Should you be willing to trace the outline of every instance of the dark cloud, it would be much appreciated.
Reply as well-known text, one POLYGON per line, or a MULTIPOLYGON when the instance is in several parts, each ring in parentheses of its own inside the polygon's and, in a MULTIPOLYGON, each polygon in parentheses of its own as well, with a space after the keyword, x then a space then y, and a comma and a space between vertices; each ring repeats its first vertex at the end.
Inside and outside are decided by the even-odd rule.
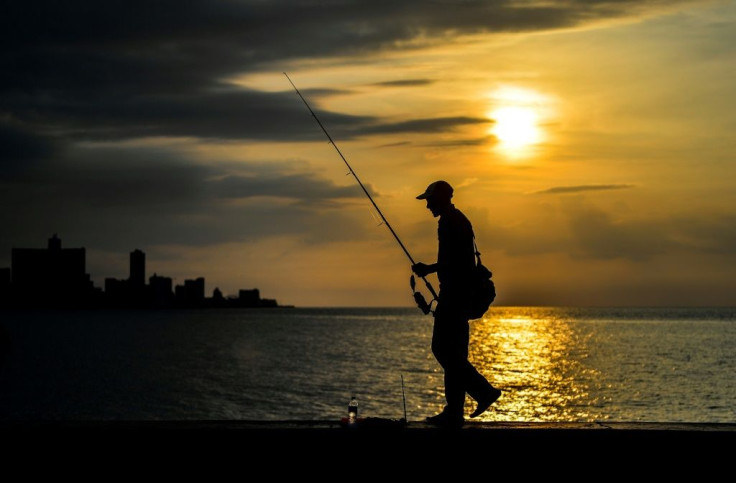
POLYGON ((7 174, 6 169, 10 169, 12 164, 20 166, 21 162, 25 162, 40 159, 48 158, 57 152, 60 148, 62 143, 58 139, 35 132, 17 123, 0 121, 0 167, 4 167, 0 175, 0 179, 7 174))
POLYGON ((144 0, 112 0, 105 2, 78 0, 71 4, 47 0, 30 0, 23 2, 12 2, 4 7, 2 26, 5 40, 31 46, 66 45, 91 49, 101 46, 107 49, 156 48, 148 52, 151 57, 166 54, 187 54, 193 46, 199 47, 194 53, 216 54, 211 62, 221 64, 223 60, 260 61, 276 58, 319 56, 387 47, 419 37, 429 38, 454 33, 535 31, 569 27, 596 20, 623 17, 674 3, 664 0, 572 0, 564 2, 529 2, 521 0, 499 0, 491 2, 483 0, 409 0, 402 2, 382 0, 348 0, 324 2, 288 0, 159 0, 155 2, 144 0))
POLYGON ((736 213, 731 212, 717 213, 707 213, 700 216, 686 216, 678 215, 657 219, 641 219, 617 215, 597 207, 581 198, 565 204, 564 211, 568 218, 572 234, 580 250, 579 256, 606 259, 615 258, 624 258, 636 261, 646 260, 656 256, 683 250, 693 253, 736 256, 736 213))
POLYGON ((603 259, 623 258, 638 261, 642 261, 664 253, 675 246, 668 230, 665 230, 661 223, 629 221, 625 222, 615 220, 609 213, 592 206, 586 205, 568 213, 570 217, 569 222, 572 235, 580 250, 580 255, 585 257, 603 259))
POLYGON ((400 80, 381 82, 372 84, 372 86, 383 87, 413 87, 420 86, 429 85, 433 83, 433 81, 428 79, 408 79, 404 80, 400 80))
POLYGON ((405 133, 432 133, 445 132, 465 125, 484 124, 490 123, 489 119, 485 118, 459 117, 448 117, 444 118, 416 119, 413 120, 395 123, 386 123, 363 127, 359 128, 362 134, 382 134, 405 133))
POLYGON ((495 144, 499 141, 496 136, 491 135, 480 138, 464 139, 457 139, 442 141, 436 141, 422 144, 422 146, 433 147, 441 147, 464 146, 487 146, 495 144))
MULTIPOLYGON (((491 240, 494 247, 516 257, 535 255, 561 253, 576 259, 598 259, 602 260, 623 259, 635 262, 643 262, 659 256, 678 256, 683 253, 699 256, 704 255, 714 255, 736 257, 736 213, 705 214, 701 216, 686 216, 678 215, 656 219, 631 217, 628 213, 619 214, 605 210, 582 198, 566 199, 560 207, 565 223, 556 223, 553 212, 549 212, 550 223, 546 225, 543 219, 522 219, 510 226, 478 222, 476 233, 479 240, 491 240)), ((493 220, 492 210, 477 207, 466 210, 471 220, 493 220)))
MULTIPOLYGON (((350 198, 363 196, 357 184, 350 186, 338 186, 326 180, 317 178, 307 174, 283 174, 268 176, 247 176, 231 175, 210 183, 219 196, 226 198, 277 197, 299 200, 303 202, 323 202, 327 200, 350 198)), ((369 192, 374 193, 373 188, 369 185, 365 185, 369 192)))
POLYGON ((5 257, 11 247, 46 239, 53 231, 70 234, 99 249, 126 250, 138 244, 177 243, 183 245, 194 245, 261 238, 266 236, 297 234, 306 239, 318 240, 320 231, 331 233, 331 241, 351 236, 358 231, 349 229, 354 223, 349 215, 333 209, 365 198, 355 184, 340 186, 307 172, 300 172, 293 164, 279 163, 199 164, 170 151, 147 148, 77 148, 60 160, 48 161, 16 178, 13 183, 0 183, 0 224, 3 228, 0 237, 1 257, 5 257), (281 197, 285 202, 258 202, 261 197, 281 197))
POLYGON ((586 185, 564 186, 554 187, 534 192, 531 194, 566 194, 593 191, 599 191, 616 190, 633 188, 635 185, 625 184, 601 184, 599 185, 586 185))
POLYGON ((717 214, 706 214, 695 217, 678 217, 672 220, 671 225, 672 237, 680 244, 691 250, 719 255, 736 256, 736 213, 721 213, 717 214))
MULTIPOLYGON (((202 93, 196 96, 169 94, 164 95, 118 96, 95 97, 94 93, 75 93, 79 97, 44 97, 33 101, 11 98, 4 103, 20 119, 29 125, 51 126, 65 134, 68 139, 87 140, 109 140, 165 136, 225 139, 302 141, 318 139, 321 134, 312 125, 303 121, 310 116, 294 92, 267 93, 250 90, 228 89, 202 93)), ((345 133, 360 132, 360 126, 376 122, 373 118, 345 115, 321 110, 319 118, 333 126, 339 126, 345 133)))
POLYGON ((412 143, 409 141, 399 141, 399 142, 383 144, 376 147, 380 148, 392 147, 405 146, 409 145, 412 143))
MULTIPOLYGON (((223 81, 235 75, 264 68, 268 64, 302 58, 316 58, 393 49, 400 43, 420 38, 432 43, 452 34, 484 32, 528 31, 568 27, 597 19, 620 17, 664 4, 660 1, 574 1, 557 4, 508 1, 339 1, 331 2, 200 0, 134 0, 57 2, 32 0, 4 5, 0 25, 0 59, 4 68, 0 80, 0 115, 8 115, 34 126, 83 138, 104 139, 159 135, 251 139, 312 139, 313 131, 297 128, 294 101, 283 95, 224 89, 223 81)), ((355 133, 354 124, 365 120, 332 113, 330 121, 355 133)), ((389 81, 383 85, 420 85, 428 80, 389 81)), ((374 133, 413 127, 409 124, 374 128, 374 133)))
POLYGON ((736 214, 730 213, 700 217, 675 217, 659 220, 616 220, 613 215, 595 207, 586 205, 568 212, 572 234, 579 247, 581 256, 604 259, 622 258, 638 261, 647 260, 655 256, 674 253, 683 249, 691 253, 712 254, 736 257, 736 214))
MULTIPOLYGON (((293 91, 270 93, 241 89, 228 89, 205 93, 195 97, 173 95, 140 97, 131 99, 114 97, 106 99, 93 99, 80 93, 79 99, 43 98, 43 116, 35 109, 23 110, 17 100, 9 99, 6 105, 17 110, 16 116, 28 124, 51 125, 65 133, 67 139, 86 140, 113 140, 152 137, 193 137, 214 139, 290 141, 320 140, 324 136, 312 121, 304 122, 311 115, 293 91)), ((367 116, 352 116, 321 110, 308 98, 311 108, 317 112, 320 121, 342 140, 367 135, 398 133, 431 133, 447 131, 466 125, 488 123, 489 119, 462 117, 419 119, 396 123, 381 123, 378 119, 367 116)), ((23 136, 18 136, 16 152, 32 145, 32 133, 28 132, 23 136)), ((312 91, 306 91, 303 95, 311 97, 312 91)))

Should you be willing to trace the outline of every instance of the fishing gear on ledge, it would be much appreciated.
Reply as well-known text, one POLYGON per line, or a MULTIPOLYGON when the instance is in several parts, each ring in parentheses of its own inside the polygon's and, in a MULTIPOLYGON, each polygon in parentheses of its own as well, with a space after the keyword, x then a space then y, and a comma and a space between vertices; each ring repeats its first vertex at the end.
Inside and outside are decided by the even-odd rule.
MULTIPOLYGON (((377 205, 344 156, 324 126, 318 118, 304 97, 297 88, 285 71, 284 74, 313 117, 348 168, 350 173, 355 179, 379 215, 410 261, 412 265, 415 265, 414 260, 377 205)), ((425 277, 421 277, 433 298, 428 304, 422 293, 415 290, 415 279, 413 274, 410 279, 410 284, 416 303, 425 315, 432 311, 432 303, 437 300, 437 294, 431 284, 425 277)))

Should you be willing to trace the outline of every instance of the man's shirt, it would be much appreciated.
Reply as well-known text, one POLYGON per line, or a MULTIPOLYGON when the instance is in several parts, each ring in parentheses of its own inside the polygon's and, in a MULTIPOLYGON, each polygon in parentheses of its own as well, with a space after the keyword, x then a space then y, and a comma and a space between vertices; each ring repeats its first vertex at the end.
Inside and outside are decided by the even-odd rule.
POLYGON ((440 291, 446 295, 462 293, 466 291, 470 276, 475 264, 475 257, 472 225, 466 216, 451 203, 441 214, 438 223, 438 255, 437 259, 438 267, 437 273, 440 284, 440 291))

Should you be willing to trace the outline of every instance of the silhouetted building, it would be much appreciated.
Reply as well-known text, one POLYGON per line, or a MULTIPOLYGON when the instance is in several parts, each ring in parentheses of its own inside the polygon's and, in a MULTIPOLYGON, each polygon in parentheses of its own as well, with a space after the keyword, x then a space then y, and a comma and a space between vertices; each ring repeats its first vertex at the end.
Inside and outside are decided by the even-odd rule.
POLYGON ((105 278, 105 299, 108 306, 119 308, 125 307, 136 308, 144 307, 150 305, 150 292, 145 283, 145 253, 137 249, 130 252, 129 267, 129 277, 125 280, 110 278, 105 278))
POLYGON ((61 240, 56 233, 48 241, 48 249, 54 251, 60 251, 61 249, 61 240))
POLYGON ((253 289, 247 290, 241 289, 239 291, 239 295, 238 299, 239 305, 246 307, 256 307, 260 305, 260 294, 258 289, 253 289))
POLYGON ((130 253, 130 265, 129 280, 132 287, 143 287, 145 284, 145 253, 138 249, 137 249, 130 253))
POLYGON ((157 307, 167 307, 171 306, 173 302, 172 281, 171 277, 165 277, 159 276, 155 274, 149 278, 149 299, 152 306, 157 307))
POLYGON ((203 277, 200 277, 194 280, 185 280, 184 285, 176 285, 175 292, 176 300, 179 305, 190 307, 201 306, 204 304, 205 296, 205 281, 203 277))
POLYGON ((246 290, 240 289, 238 298, 234 301, 234 305, 238 307, 274 307, 278 306, 276 300, 270 299, 263 299, 260 297, 260 293, 258 289, 252 289, 246 290))
POLYGON ((260 299, 259 307, 277 307, 278 305, 277 301, 274 299, 260 299))
POLYGON ((11 255, 11 289, 14 301, 21 305, 62 307, 79 306, 89 303, 95 292, 90 277, 86 272, 86 253, 84 248, 62 248, 60 239, 55 235, 48 240, 48 249, 13 248, 11 255))
POLYGON ((5 303, 10 298, 11 280, 11 270, 8 266, 8 268, 0 268, 0 303, 5 303))
POLYGON ((130 285, 128 280, 123 280, 112 278, 106 278, 104 285, 105 298, 108 305, 114 307, 122 307, 131 305, 130 285))

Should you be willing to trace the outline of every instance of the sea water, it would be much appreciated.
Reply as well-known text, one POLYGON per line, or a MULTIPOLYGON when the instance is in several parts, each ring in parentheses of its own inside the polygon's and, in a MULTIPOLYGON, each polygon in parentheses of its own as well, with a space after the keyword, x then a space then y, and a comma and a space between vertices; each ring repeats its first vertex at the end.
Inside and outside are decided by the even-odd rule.
MULTIPOLYGON (((444 405, 443 373, 430 351, 432 319, 415 308, 278 308, 133 311, 0 312, 0 420, 340 420, 352 394, 360 401, 361 417, 419 420, 439 412, 444 405)), ((584 308, 492 307, 483 319, 471 322, 470 360, 504 395, 478 420, 495 421, 593 421, 736 422, 736 308, 584 308)), ((467 399, 466 414, 474 410, 473 400, 467 399)))

